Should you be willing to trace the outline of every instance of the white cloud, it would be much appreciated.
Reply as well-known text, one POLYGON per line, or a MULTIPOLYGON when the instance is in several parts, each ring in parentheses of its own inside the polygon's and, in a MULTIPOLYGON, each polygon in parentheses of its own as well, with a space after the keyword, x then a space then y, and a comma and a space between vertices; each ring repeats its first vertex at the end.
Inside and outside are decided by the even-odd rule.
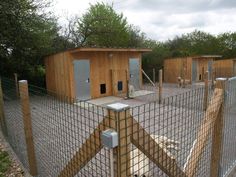
MULTIPOLYGON (((129 23, 139 26, 144 33, 150 38, 163 41, 185 33, 191 32, 196 29, 208 32, 214 34, 231 31, 236 31, 236 0, 164 0, 119 0, 115 0, 113 3, 114 9, 120 13, 122 12, 127 19, 129 23)), ((86 0, 82 1, 74 0, 57 0, 55 7, 56 14, 60 17, 61 23, 65 22, 65 17, 74 14, 81 16, 89 7, 89 3, 94 4, 97 0, 86 0)), ((112 0, 106 0, 105 2, 112 4, 112 0)), ((98 1, 102 3, 102 0, 98 1)))

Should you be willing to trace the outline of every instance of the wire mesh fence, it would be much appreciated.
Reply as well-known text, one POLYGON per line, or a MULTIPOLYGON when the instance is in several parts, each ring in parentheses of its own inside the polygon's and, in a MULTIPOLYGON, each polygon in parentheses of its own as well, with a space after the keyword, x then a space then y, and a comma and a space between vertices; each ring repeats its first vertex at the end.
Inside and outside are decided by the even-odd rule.
MULTIPOLYGON (((201 86, 190 88, 184 92, 173 96, 168 96, 163 98, 161 104, 157 101, 152 101, 148 98, 143 98, 143 104, 138 106, 119 104, 114 105, 116 109, 110 108, 113 106, 99 106, 85 101, 79 102, 74 99, 58 95, 41 88, 29 85, 29 107, 32 126, 32 134, 34 146, 35 162, 37 169, 37 176, 133 176, 209 176, 212 174, 213 158, 218 154, 212 149, 217 149, 216 144, 216 134, 215 130, 224 96, 222 89, 217 89, 208 88, 207 103, 207 107, 204 107, 205 88, 201 86), (108 129, 114 129, 118 134, 118 146, 112 149, 103 146, 101 139, 101 133, 108 129)), ((25 131, 24 118, 22 107, 23 102, 21 98, 25 93, 20 90, 20 97, 17 93, 17 87, 14 80, 2 78, 2 85, 4 105, 4 111, 6 123, 6 132, 5 137, 25 167, 30 171, 30 160, 28 149, 28 137, 25 131)), ((236 78, 227 81, 225 88, 225 97, 222 116, 224 119, 224 123, 222 143, 222 150, 220 164, 220 176, 225 176, 233 168, 236 158, 235 148, 236 140, 235 108, 236 100, 236 78)))
POLYGON ((223 176, 228 176, 233 168, 235 167, 236 163, 236 146, 235 148, 236 142, 236 77, 229 79, 228 83, 226 85, 224 113, 224 123, 223 121, 224 127, 223 142, 222 147, 222 151, 221 166, 220 175, 223 176))

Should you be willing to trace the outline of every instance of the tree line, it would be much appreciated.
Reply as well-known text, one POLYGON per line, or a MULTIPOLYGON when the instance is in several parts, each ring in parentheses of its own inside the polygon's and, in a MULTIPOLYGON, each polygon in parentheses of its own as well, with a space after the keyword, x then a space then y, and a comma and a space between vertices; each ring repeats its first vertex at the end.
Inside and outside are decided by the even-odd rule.
POLYGON ((163 42, 150 39, 138 27, 128 23, 126 17, 121 13, 117 13, 112 6, 104 3, 97 3, 93 5, 81 16, 71 17, 68 21, 68 25, 62 28, 58 23, 53 13, 48 11, 48 7, 50 7, 50 3, 46 1, 34 0, 1 0, 0 7, 0 75, 7 76, 13 75, 14 72, 18 73, 20 78, 28 79, 33 84, 43 86, 45 81, 45 72, 43 58, 50 54, 76 47, 112 47, 135 48, 151 48, 152 52, 143 55, 143 68, 150 75, 153 68, 160 69, 165 58, 209 54, 221 55, 225 58, 232 58, 236 56, 236 32, 228 32, 218 35, 214 35, 201 31, 196 30, 188 34, 184 34, 163 42))

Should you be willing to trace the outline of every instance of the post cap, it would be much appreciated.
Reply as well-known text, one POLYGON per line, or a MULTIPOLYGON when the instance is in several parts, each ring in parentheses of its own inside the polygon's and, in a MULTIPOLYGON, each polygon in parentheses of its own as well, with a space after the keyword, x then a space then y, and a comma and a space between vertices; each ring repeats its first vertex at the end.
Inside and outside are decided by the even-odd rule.
POLYGON ((19 83, 27 83, 27 80, 20 80, 19 83))
POLYGON ((228 79, 226 78, 216 78, 216 81, 226 81, 228 79))
POLYGON ((115 103, 107 105, 107 108, 114 111, 118 112, 126 110, 130 108, 130 106, 126 104, 120 103, 115 103))

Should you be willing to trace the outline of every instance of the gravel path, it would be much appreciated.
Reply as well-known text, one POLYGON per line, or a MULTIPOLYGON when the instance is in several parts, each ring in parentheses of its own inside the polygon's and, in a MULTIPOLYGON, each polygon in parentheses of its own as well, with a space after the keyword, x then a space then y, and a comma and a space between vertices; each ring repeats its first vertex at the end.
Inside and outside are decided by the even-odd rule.
MULTIPOLYGON (((19 161, 14 153, 7 142, 6 142, 4 137, 3 136, 1 130, 0 132, 0 150, 3 151, 7 151, 9 155, 9 157, 11 161, 11 163, 8 169, 4 174, 0 174, 0 176, 9 177, 26 177, 25 172, 21 169, 23 169, 22 166, 21 166, 19 161)), ((29 175, 27 176, 29 177, 29 175)))

